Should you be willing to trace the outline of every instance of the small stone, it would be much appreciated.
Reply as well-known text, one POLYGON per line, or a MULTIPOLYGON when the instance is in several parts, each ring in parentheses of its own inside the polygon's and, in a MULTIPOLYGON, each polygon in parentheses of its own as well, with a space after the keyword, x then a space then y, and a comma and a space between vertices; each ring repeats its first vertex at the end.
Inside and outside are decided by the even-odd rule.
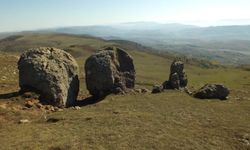
POLYGON ((151 91, 146 88, 142 88, 141 91, 143 93, 147 93, 151 91))
POLYGON ((245 133, 247 134, 242 135, 242 136, 239 140, 239 141, 248 146, 250 146, 250 138, 249 134, 245 133))
POLYGON ((152 93, 159 93, 163 92, 163 86, 159 85, 154 85, 152 91, 152 93))
POLYGON ((26 107, 29 108, 33 107, 34 105, 34 103, 30 101, 27 101, 25 104, 26 107))
POLYGON ((26 101, 25 106, 29 108, 36 106, 37 103, 39 103, 39 100, 33 99, 29 99, 31 100, 26 101))
POLYGON ((63 109, 56 107, 54 107, 55 111, 58 112, 62 112, 63 110, 63 109))
POLYGON ((82 108, 78 106, 76 106, 72 108, 75 110, 80 110, 82 108))
POLYGON ((46 110, 54 112, 55 110, 53 106, 49 105, 45 105, 45 108, 46 110))
POLYGON ((31 98, 32 97, 32 93, 30 92, 25 92, 22 96, 25 98, 31 98))
POLYGON ((119 87, 116 88, 111 91, 115 94, 123 94, 125 92, 119 87))
POLYGON ((31 122, 27 119, 21 119, 19 122, 19 124, 24 124, 29 123, 31 122))
POLYGON ((147 93, 151 91, 145 88, 140 88, 138 89, 133 90, 137 93, 147 93))
POLYGON ((22 107, 22 110, 28 110, 30 108, 24 107, 22 107))
POLYGON ((142 93, 141 89, 135 89, 135 92, 138 93, 142 93))
POLYGON ((185 91, 188 95, 192 95, 192 93, 186 86, 184 89, 184 93, 185 91))
POLYGON ((7 78, 6 76, 2 76, 1 80, 5 81, 7 78))
POLYGON ((41 103, 37 103, 36 105, 39 109, 43 109, 44 107, 41 103))
POLYGON ((24 98, 28 98, 37 99, 39 98, 39 95, 33 92, 26 92, 22 94, 23 99, 24 98))
POLYGON ((55 111, 54 107, 51 107, 50 111, 55 112, 55 111))

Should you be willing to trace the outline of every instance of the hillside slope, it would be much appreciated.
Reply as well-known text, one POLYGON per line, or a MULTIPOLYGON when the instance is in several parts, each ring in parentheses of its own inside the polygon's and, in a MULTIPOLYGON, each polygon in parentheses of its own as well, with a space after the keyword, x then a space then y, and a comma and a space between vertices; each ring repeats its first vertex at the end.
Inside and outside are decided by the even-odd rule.
POLYGON ((87 57, 89 56, 99 48, 103 46, 112 44, 128 47, 127 51, 131 54, 134 59, 136 70, 136 88, 141 87, 146 87, 150 89, 155 84, 160 84, 168 78, 170 65, 172 61, 171 57, 166 57, 146 52, 144 48, 134 46, 125 42, 107 41, 91 37, 84 37, 64 35, 32 34, 14 38, 13 44, 7 45, 12 49, 2 48, 0 54, 0 102, 0 149, 51 149, 49 150, 61 149, 65 150, 72 149, 229 149, 250 149, 249 139, 250 133, 250 71, 228 67, 208 69, 199 67, 195 65, 186 64, 186 70, 189 80, 188 87, 192 90, 196 89, 207 83, 222 83, 229 87, 231 92, 229 100, 225 101, 215 100, 201 100, 190 97, 183 92, 171 90, 158 94, 145 93, 147 94, 131 93, 124 95, 109 95, 103 101, 95 102, 86 99, 89 95, 85 85, 85 79, 83 71, 83 65, 87 57), (78 100, 82 102, 80 111, 69 108, 61 112, 52 113, 32 108, 23 110, 25 99, 18 95, 18 71, 16 66, 19 54, 22 50, 34 46, 53 46, 67 50, 75 56, 80 67, 80 72, 81 88, 78 100), (24 124, 18 124, 19 119, 29 119, 32 123, 24 124), (51 118, 59 121, 52 123, 46 120, 51 118))

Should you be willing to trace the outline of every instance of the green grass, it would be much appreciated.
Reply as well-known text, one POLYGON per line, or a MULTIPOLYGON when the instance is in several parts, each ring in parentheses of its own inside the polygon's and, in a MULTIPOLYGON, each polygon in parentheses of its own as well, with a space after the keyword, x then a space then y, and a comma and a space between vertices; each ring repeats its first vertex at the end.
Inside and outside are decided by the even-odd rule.
MULTIPOLYGON (((245 70, 230 68, 224 68, 206 69, 192 65, 186 65, 186 71, 189 78, 189 85, 190 89, 196 89, 207 83, 223 83, 232 90, 228 101, 212 100, 201 100, 193 98, 182 92, 169 90, 159 94, 139 94, 131 93, 124 95, 110 95, 100 102, 90 105, 83 106, 81 110, 66 109, 62 112, 50 113, 46 113, 46 118, 56 118, 60 120, 55 123, 50 123, 46 122, 44 112, 36 109, 26 110, 22 110, 24 100, 19 96, 6 99, 0 99, 0 149, 99 149, 210 149, 250 149, 248 144, 250 133, 250 72, 245 70), (19 119, 30 119, 32 122, 28 124, 18 124, 19 119)), ((128 50, 134 59, 137 74, 136 83, 136 87, 146 87, 150 89, 155 84, 159 84, 168 79, 170 65, 172 60, 159 56, 132 50, 128 50)), ((5 80, 0 80, 0 95, 18 91, 18 74, 11 74, 16 71, 17 54, 9 53, 0 53, 0 68, 7 66, 8 70, 0 71, 0 77, 4 76, 9 77, 5 80)), ((89 51, 83 50, 84 55, 80 55, 77 59, 80 69, 81 88, 79 98, 88 96, 84 81, 83 66, 85 59, 94 51, 89 51)))

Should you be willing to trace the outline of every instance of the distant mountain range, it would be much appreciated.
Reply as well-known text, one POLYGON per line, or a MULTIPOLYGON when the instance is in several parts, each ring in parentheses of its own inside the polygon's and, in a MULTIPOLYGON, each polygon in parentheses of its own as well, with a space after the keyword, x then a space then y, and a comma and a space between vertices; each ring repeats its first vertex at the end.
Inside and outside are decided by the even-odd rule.
MULTIPOLYGON (((123 38, 140 37, 144 38, 153 35, 159 35, 153 38, 166 38, 171 39, 169 38, 180 39, 191 39, 214 40, 250 40, 250 25, 232 26, 224 26, 204 27, 200 27, 191 25, 175 24, 176 23, 170 24, 162 24, 151 22, 133 22, 131 23, 125 23, 113 25, 99 26, 80 26, 72 27, 54 28, 41 31, 48 31, 64 33, 77 34, 89 34, 97 36, 106 37, 113 37, 115 36, 123 38)), ((152 38, 154 37, 149 37, 152 38)))
POLYGON ((172 52, 174 54, 178 54, 185 55, 188 57, 195 57, 203 59, 207 59, 218 62, 222 63, 233 64, 241 64, 250 63, 250 25, 232 26, 197 27, 199 26, 176 24, 162 24, 151 22, 129 22, 131 23, 126 23, 111 25, 85 26, 66 27, 58 28, 54 28, 35 31, 38 32, 52 32, 57 33, 78 34, 76 35, 87 34, 93 36, 99 37, 110 40, 127 40, 137 42, 146 46, 152 47, 157 50, 164 51, 172 52))

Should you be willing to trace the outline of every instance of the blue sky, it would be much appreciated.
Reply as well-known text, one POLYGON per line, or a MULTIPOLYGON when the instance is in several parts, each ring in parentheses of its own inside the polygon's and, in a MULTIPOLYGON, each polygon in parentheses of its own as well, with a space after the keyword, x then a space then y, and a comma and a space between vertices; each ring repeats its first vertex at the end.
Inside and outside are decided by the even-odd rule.
POLYGON ((0 0, 0 32, 11 31, 30 30, 34 29, 55 27, 88 25, 105 24, 112 24, 124 22, 151 21, 163 23, 176 23, 191 24, 203 26, 230 24, 250 24, 250 0, 0 0))

